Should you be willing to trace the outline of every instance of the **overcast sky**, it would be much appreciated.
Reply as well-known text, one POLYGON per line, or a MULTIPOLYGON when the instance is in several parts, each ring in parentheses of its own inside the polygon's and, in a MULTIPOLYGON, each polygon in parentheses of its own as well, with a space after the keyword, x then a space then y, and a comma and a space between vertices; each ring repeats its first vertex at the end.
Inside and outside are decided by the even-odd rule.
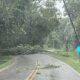
MULTIPOLYGON (((56 1, 56 4, 55 6, 61 13, 63 17, 64 8, 63 7, 64 4, 63 1, 59 2, 61 1, 56 1)), ((47 0, 42 0, 40 5, 44 5, 45 3, 47 0)), ((44 7, 46 6, 42 6, 44 7)))
MULTIPOLYGON (((62 16, 63 18, 64 16, 63 13, 64 15, 64 10, 63 5, 64 5, 63 1, 56 1, 55 7, 58 9, 62 16)), ((48 0, 41 0, 40 4, 39 5, 43 6, 44 9, 45 7, 45 2, 48 0)))
POLYGON ((63 1, 61 2, 57 1, 56 4, 56 8, 61 12, 62 16, 64 11, 63 5, 64 5, 63 1))

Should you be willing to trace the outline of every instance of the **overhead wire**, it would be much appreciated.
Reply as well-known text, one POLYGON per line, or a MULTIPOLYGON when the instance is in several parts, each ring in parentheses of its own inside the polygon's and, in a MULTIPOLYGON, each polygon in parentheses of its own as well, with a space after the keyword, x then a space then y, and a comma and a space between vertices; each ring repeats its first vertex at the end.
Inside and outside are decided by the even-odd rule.
POLYGON ((78 41, 79 43, 79 38, 77 33, 73 22, 68 9, 66 4, 65 0, 63 0, 64 6, 69 18, 71 24, 75 34, 75 37, 78 41))

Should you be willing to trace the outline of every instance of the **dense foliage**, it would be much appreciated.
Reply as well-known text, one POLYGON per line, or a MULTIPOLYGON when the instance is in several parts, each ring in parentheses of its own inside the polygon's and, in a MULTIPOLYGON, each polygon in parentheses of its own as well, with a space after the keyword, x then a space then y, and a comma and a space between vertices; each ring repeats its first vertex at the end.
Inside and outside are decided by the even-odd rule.
POLYGON ((39 0, 0 0, 0 48, 9 48, 17 46, 21 44, 25 45, 26 44, 33 45, 31 46, 38 45, 42 46, 44 43, 45 39, 51 31, 56 30, 54 29, 58 26, 59 22, 56 15, 56 8, 54 7, 55 1, 53 0, 44 2, 39 0), (44 5, 41 5, 42 4, 44 5))
MULTIPOLYGON (((28 45, 32 47, 33 47, 37 45, 40 47, 58 48, 59 49, 63 48, 68 49, 68 48, 71 49, 73 45, 75 39, 74 35, 75 37, 74 31, 71 25, 68 17, 66 13, 66 9, 64 12, 64 17, 61 16, 61 13, 59 13, 59 10, 55 7, 56 3, 56 1, 63 1, 61 0, 45 0, 47 1, 39 0, 0 0, 0 49, 5 49, 16 48, 18 51, 17 47, 22 45, 23 48, 28 46, 25 45, 28 45)), ((80 4, 79 6, 80 1, 72 0, 65 0, 70 16, 72 19, 74 23, 78 36, 80 36, 80 30, 79 32, 80 26, 80 9, 79 11, 80 4)), ((66 8, 64 7, 63 7, 64 9, 66 8)))

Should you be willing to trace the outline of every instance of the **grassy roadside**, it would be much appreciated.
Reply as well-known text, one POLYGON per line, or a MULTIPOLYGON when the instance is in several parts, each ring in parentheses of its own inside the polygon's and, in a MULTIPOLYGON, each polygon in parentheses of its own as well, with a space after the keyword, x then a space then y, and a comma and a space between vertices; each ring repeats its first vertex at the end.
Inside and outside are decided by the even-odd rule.
POLYGON ((12 63, 13 62, 12 57, 13 56, 0 56, 0 69, 2 69, 6 67, 12 63))
POLYGON ((66 52, 59 52, 53 53, 55 52, 51 52, 48 54, 66 63, 76 70, 76 71, 80 73, 80 62, 78 62, 78 60, 75 54, 73 53, 75 52, 69 52, 69 57, 66 56, 66 52))

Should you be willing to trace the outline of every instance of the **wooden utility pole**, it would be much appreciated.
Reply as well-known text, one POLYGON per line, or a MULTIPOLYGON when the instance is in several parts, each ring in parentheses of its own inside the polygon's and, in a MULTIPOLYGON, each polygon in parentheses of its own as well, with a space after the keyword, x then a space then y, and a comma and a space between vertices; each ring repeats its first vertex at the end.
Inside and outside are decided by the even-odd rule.
POLYGON ((74 24, 71 17, 66 4, 65 0, 63 0, 64 6, 67 13, 69 17, 71 24, 75 34, 75 38, 79 41, 79 38, 76 31, 74 24))

